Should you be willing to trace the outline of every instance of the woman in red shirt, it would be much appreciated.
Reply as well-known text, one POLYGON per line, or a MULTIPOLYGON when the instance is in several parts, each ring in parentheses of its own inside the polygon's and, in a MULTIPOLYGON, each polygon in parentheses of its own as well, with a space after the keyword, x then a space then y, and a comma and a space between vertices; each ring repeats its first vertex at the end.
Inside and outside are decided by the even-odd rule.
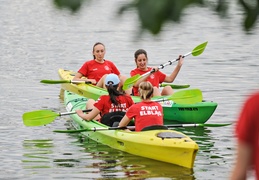
POLYGON ((163 125, 163 110, 161 105, 157 102, 152 101, 151 98, 153 95, 153 89, 154 91, 152 84, 149 82, 141 82, 139 86, 139 90, 140 98, 143 100, 139 103, 135 104, 130 107, 126 113, 126 114, 120 122, 118 127, 123 127, 127 126, 129 122, 133 119, 134 119, 135 123, 135 131, 140 131, 144 128, 148 126, 159 125, 163 125))
POLYGON ((159 71, 158 72, 158 68, 152 68, 147 66, 148 60, 147 53, 144 49, 140 49, 135 52, 134 57, 135 57, 136 69, 132 70, 130 73, 131 77, 137 74, 141 75, 147 72, 149 72, 153 69, 155 70, 154 72, 142 78, 135 83, 133 87, 133 94, 137 96, 139 95, 138 90, 139 83, 143 82, 144 81, 148 81, 152 84, 154 88, 154 91, 153 96, 169 95, 173 94, 173 89, 169 86, 164 87, 161 93, 160 94, 159 88, 159 84, 163 82, 165 82, 172 83, 178 74, 180 70, 183 63, 183 59, 182 56, 179 56, 180 60, 179 60, 177 65, 174 70, 169 76, 159 71))
POLYGON ((87 109, 92 109, 91 113, 85 114, 81 111, 83 110, 77 110, 77 114, 82 118, 85 120, 89 121, 94 119, 96 120, 101 118, 105 115, 109 113, 120 112, 126 112, 130 106, 134 104, 133 100, 132 99, 129 95, 125 94, 122 92, 117 90, 119 85, 120 81, 117 75, 115 74, 108 74, 105 79, 105 84, 108 91, 109 95, 102 95, 96 102, 92 99, 89 99, 86 106, 87 109))
MULTIPOLYGON (((82 80, 89 81, 99 87, 105 88, 105 84, 104 81, 107 74, 109 74, 113 73, 119 76, 122 85, 124 83, 127 78, 126 76, 120 74, 120 72, 117 68, 114 63, 109 60, 105 60, 104 57, 106 52, 104 44, 100 42, 98 42, 94 44, 92 54, 93 52, 93 60, 86 61, 78 71, 74 77, 73 80, 79 81, 82 80)), ((126 91, 127 94, 131 94, 131 89, 130 89, 126 91)))

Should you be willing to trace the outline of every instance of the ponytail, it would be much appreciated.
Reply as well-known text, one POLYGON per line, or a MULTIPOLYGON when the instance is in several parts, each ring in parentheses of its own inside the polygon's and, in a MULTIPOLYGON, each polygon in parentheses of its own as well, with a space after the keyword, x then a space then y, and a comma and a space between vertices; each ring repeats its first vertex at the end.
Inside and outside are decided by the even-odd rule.
POLYGON ((143 82, 142 81, 139 85, 139 90, 140 98, 144 100, 150 99, 152 97, 153 93, 153 87, 151 83, 147 81, 143 82))

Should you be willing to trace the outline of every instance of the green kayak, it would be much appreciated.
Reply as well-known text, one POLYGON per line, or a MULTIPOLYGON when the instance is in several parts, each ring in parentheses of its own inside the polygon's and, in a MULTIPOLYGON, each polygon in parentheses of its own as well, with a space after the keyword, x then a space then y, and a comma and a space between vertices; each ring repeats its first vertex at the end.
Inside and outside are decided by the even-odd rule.
MULTIPOLYGON (((187 104, 182 104, 176 103, 171 100, 164 100, 160 102, 163 107, 164 115, 164 124, 183 123, 195 123, 202 124, 206 122, 213 114, 217 107, 217 103, 210 101, 202 101, 197 103, 187 104)), ((69 83, 73 78, 74 72, 69 70, 59 69, 58 72, 60 79, 64 81, 61 83, 61 88, 82 96, 87 98, 91 98, 96 100, 102 95, 107 94, 107 91, 105 89, 94 86, 94 85, 82 83, 69 83)), ((162 96, 153 98, 153 100, 168 99, 169 96, 162 96)), ((135 103, 140 101, 139 97, 133 96, 132 97, 135 103)), ((187 88, 184 85, 183 88, 187 88)))

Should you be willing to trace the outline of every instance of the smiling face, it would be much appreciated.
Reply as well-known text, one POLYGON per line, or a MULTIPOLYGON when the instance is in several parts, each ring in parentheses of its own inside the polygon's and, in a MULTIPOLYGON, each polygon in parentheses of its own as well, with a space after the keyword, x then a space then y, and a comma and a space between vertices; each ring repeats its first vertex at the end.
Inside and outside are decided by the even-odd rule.
POLYGON ((147 70, 147 62, 148 60, 145 54, 139 54, 135 60, 137 68, 141 69, 142 70, 147 70))
POLYGON ((103 44, 98 44, 94 46, 93 49, 93 53, 94 59, 100 62, 102 62, 104 58, 105 54, 105 48, 103 44))
POLYGON ((138 69, 142 70, 146 70, 148 69, 147 66, 148 59, 147 56, 147 52, 145 50, 141 49, 140 49, 136 51, 134 55, 135 59, 135 62, 138 69))

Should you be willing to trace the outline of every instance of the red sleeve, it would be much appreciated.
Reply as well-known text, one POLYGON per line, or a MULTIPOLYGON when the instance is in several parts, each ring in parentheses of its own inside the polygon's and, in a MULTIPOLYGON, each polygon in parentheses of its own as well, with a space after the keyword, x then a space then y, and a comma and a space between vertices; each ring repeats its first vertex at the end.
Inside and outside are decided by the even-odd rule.
POLYGON ((107 101, 105 97, 106 96, 100 96, 98 100, 94 103, 94 106, 102 113, 104 110, 104 106, 106 102, 107 104, 107 101))
POLYGON ((90 61, 88 61, 84 63, 78 71, 80 73, 84 76, 87 77, 88 73, 88 65, 90 61))
POLYGON ((126 113, 126 116, 130 119, 132 119, 136 117, 137 108, 137 104, 135 104, 131 106, 126 113))
POLYGON ((165 82, 164 81, 166 77, 166 74, 165 74, 160 71, 158 71, 157 74, 159 78, 159 83, 165 82))
POLYGON ((238 121, 237 120, 236 131, 236 135, 239 140, 244 142, 251 143, 255 140, 254 138, 256 137, 255 133, 258 132, 259 132, 259 113, 258 109, 259 105, 259 92, 258 94, 251 96, 250 96, 244 104, 241 110, 238 121))
POLYGON ((108 61, 112 70, 112 74, 113 73, 117 75, 120 75, 120 72, 117 68, 113 62, 109 61, 108 61))

